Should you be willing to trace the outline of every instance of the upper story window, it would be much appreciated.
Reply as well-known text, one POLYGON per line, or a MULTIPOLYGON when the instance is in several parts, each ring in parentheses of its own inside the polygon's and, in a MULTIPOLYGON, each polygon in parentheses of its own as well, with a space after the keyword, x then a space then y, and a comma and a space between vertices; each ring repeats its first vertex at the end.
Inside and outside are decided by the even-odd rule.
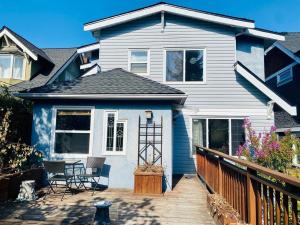
POLYGON ((286 84, 292 81, 293 79, 293 67, 289 68, 285 70, 279 74, 277 76, 277 87, 281 86, 282 85, 286 84))
POLYGON ((148 75, 149 73, 149 50, 144 50, 140 49, 138 50, 129 50, 129 60, 128 64, 129 70, 130 72, 142 75, 148 75))
POLYGON ((165 80, 168 82, 201 82, 201 83, 205 82, 205 49, 185 49, 183 50, 166 50, 165 71, 165 80))
POLYGON ((4 54, 0 55, 0 78, 6 78, 21 79, 23 78, 24 68, 24 58, 23 56, 7 54, 4 54))

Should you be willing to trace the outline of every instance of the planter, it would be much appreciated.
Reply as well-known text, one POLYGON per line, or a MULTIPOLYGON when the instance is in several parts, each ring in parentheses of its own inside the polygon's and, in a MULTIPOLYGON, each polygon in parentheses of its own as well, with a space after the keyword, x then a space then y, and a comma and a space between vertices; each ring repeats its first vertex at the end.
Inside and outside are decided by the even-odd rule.
POLYGON ((35 168, 24 171, 10 174, 4 174, 0 176, 0 202, 3 201, 10 200, 14 200, 17 198, 22 181, 27 180, 35 180, 36 185, 36 189, 38 189, 42 187, 42 182, 43 168, 35 168))
POLYGON ((214 220, 217 225, 237 225, 237 224, 241 225, 246 224, 242 222, 241 223, 239 214, 234 210, 230 204, 226 202, 227 201, 220 196, 221 195, 213 194, 208 194, 207 197, 207 206, 210 213, 214 220))
POLYGON ((136 171, 134 174, 135 178, 134 183, 134 193, 141 194, 162 194, 162 188, 163 172, 146 172, 136 171))

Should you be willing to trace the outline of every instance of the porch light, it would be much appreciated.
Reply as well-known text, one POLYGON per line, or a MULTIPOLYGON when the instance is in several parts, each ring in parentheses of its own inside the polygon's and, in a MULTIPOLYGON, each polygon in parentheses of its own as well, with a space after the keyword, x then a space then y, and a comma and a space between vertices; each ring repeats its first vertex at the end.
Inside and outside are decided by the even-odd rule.
POLYGON ((148 110, 146 110, 145 113, 146 119, 150 119, 148 120, 152 119, 152 114, 153 116, 152 111, 148 110))

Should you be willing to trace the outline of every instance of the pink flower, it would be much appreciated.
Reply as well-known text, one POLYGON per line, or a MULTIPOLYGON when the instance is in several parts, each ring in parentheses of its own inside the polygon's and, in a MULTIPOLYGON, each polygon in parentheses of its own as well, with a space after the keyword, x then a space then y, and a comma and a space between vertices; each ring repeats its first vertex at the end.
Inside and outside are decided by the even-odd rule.
POLYGON ((275 127, 277 126, 272 125, 270 131, 271 133, 275 132, 277 128, 275 127))

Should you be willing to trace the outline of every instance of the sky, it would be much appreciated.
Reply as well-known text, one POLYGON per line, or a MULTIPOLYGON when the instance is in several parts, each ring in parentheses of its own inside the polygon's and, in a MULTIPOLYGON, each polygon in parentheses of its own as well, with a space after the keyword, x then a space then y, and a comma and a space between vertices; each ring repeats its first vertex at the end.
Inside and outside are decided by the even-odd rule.
MULTIPOLYGON (((90 32, 83 31, 83 24, 90 21, 103 18, 150 5, 159 2, 154 0, 46 0, 0 0, 0 26, 7 26, 37 46, 42 48, 49 47, 76 47, 94 42, 94 40, 90 32)), ((187 7, 228 15, 252 19, 256 21, 256 27, 268 29, 275 31, 300 31, 300 0, 167 0, 166 2, 187 7)))

